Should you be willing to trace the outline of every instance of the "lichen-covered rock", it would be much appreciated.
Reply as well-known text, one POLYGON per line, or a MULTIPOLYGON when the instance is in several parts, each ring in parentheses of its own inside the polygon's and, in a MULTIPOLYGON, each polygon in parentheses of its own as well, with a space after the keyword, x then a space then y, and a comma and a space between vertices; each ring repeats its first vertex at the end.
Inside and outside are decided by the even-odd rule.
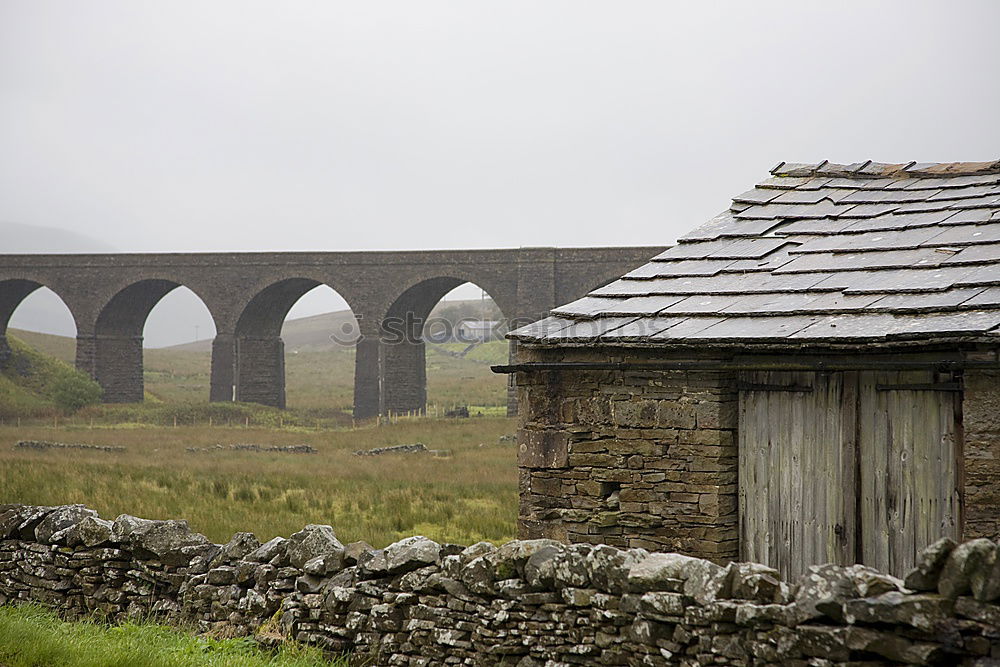
POLYGON ((944 537, 921 550, 917 556, 914 569, 905 576, 904 583, 907 588, 918 591, 930 591, 937 590, 940 573, 948 557, 957 545, 951 538, 944 537))
POLYGON ((79 532, 73 529, 86 517, 97 517, 97 512, 80 504, 59 507, 48 513, 45 517, 35 528, 35 538, 42 544, 64 544, 70 546, 74 546, 81 543, 79 532))
MULTIPOLYGON (((181 565, 189 563, 194 555, 208 555, 219 548, 202 535, 191 531, 186 520, 167 520, 163 521, 146 521, 133 525, 127 535, 126 541, 140 557, 149 557, 169 565, 181 565)), ((113 534, 118 523, 117 519, 112 529, 113 534)))
POLYGON ((343 551, 334 551, 336 552, 319 555, 308 561, 303 565, 302 569, 308 574, 320 576, 326 576, 340 571, 345 565, 345 556, 343 551))
POLYGON ((285 554, 287 549, 287 539, 282 537, 275 537, 247 554, 242 558, 245 560, 260 563, 267 563, 285 554))
POLYGON ((387 546, 384 551, 388 574, 400 574, 426 566, 440 563, 441 553, 441 545, 423 536, 413 536, 387 546))
POLYGON ((627 577, 627 584, 630 591, 639 593, 651 591, 669 591, 678 592, 683 589, 684 581, 695 572, 712 574, 721 568, 704 560, 675 553, 650 553, 630 566, 627 577))
POLYGON ((35 539, 35 529, 44 519, 48 514, 59 509, 58 507, 40 506, 24 506, 17 515, 19 522, 16 528, 16 532, 12 532, 11 536, 30 541, 35 539))
POLYGON ((344 551, 344 556, 347 563, 352 565, 357 564, 360 558, 361 554, 365 552, 374 551, 374 547, 363 541, 355 541, 346 545, 344 551))
POLYGON ((248 555, 261 547, 261 543, 253 533, 247 532, 237 532, 232 537, 229 542, 222 546, 219 553, 212 560, 213 567, 227 563, 231 563, 243 559, 248 555))
POLYGON ((848 623, 882 623, 903 624, 926 631, 933 631, 953 612, 954 600, 935 594, 905 594, 899 591, 891 591, 875 596, 844 601, 844 620, 848 623))
POLYGON ((589 552, 586 559, 589 577, 593 586, 597 589, 606 593, 621 594, 628 590, 628 577, 630 569, 650 554, 644 549, 637 549, 623 550, 607 545, 596 545, 589 552))
POLYGON ((516 540, 502 545, 494 552, 488 555, 494 566, 497 580, 524 576, 524 566, 531 555, 548 546, 557 546, 562 544, 554 540, 546 539, 535 539, 533 540, 516 540))
POLYGON ((997 545, 989 539, 981 538, 969 541, 957 546, 948 556, 942 569, 938 581, 938 592, 942 595, 953 598, 970 592, 972 574, 977 568, 985 566, 996 558, 997 545))
POLYGON ((150 520, 141 518, 126 514, 121 514, 113 522, 110 540, 115 543, 124 543, 135 529, 153 522, 150 520))
POLYGON ((838 621, 843 619, 843 604, 857 595, 852 577, 845 567, 830 564, 809 567, 800 580, 799 587, 793 602, 795 613, 800 623, 811 619, 820 618, 825 615, 838 621))
POLYGON ((100 518, 96 515, 85 517, 77 526, 80 539, 83 545, 87 547, 94 547, 111 541, 113 522, 100 518))
POLYGON ((22 520, 22 513, 32 506, 18 505, 8 505, 0 506, 0 539, 17 538, 17 529, 22 520))
POLYGON ((305 528, 290 536, 287 543, 287 555, 290 563, 293 567, 300 568, 308 561, 320 555, 338 553, 343 554, 344 548, 336 536, 331 526, 325 525, 309 524, 305 528))
POLYGON ((555 586, 556 580, 555 567, 557 562, 566 553, 567 549, 564 545, 546 545, 530 556, 524 565, 524 578, 528 586, 536 590, 550 590, 555 586))

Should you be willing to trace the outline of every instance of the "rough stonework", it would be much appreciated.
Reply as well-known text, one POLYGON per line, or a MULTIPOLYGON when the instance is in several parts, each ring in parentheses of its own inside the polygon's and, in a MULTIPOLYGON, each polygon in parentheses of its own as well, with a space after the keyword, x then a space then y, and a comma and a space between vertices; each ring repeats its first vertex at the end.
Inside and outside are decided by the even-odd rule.
POLYGON ((553 665, 584 664, 624 665, 881 664, 994 664, 1000 657, 1000 585, 997 544, 980 539, 960 545, 945 540, 926 549, 917 568, 904 582, 862 566, 814 566, 799 582, 782 582, 774 569, 746 562, 722 566, 690 556, 585 544, 567 545, 550 540, 514 541, 498 548, 485 542, 463 548, 413 536, 377 551, 360 542, 342 546, 329 526, 311 525, 288 539, 276 538, 262 545, 250 533, 237 533, 227 545, 214 545, 179 521, 150 521, 124 515, 109 523, 82 506, 50 507, 0 505, 0 604, 34 601, 53 607, 69 619, 100 611, 115 619, 152 614, 168 622, 191 622, 219 633, 272 636, 276 618, 282 635, 382 665, 470 664, 553 665))
POLYGON ((210 313, 217 332, 212 348, 210 400, 236 400, 285 407, 284 347, 279 333, 287 312, 302 295, 320 285, 328 285, 347 301, 358 325, 350 331, 330 331, 330 335, 348 344, 363 336, 356 349, 354 415, 360 418, 425 410, 425 349, 420 330, 433 307, 445 294, 467 281, 489 292, 506 319, 518 325, 535 320, 560 303, 570 300, 638 265, 661 251, 663 247, 625 247, 617 248, 546 248, 381 252, 358 252, 36 255, 0 255, 0 365, 10 353, 5 334, 11 314, 26 297, 43 286, 58 294, 72 314, 77 328, 76 367, 100 382, 105 402, 137 402, 143 400, 142 334, 147 316, 163 296, 183 285, 199 296, 210 313))
MULTIPOLYGON (((723 563, 736 558, 738 552, 737 515, 736 389, 731 374, 713 371, 580 371, 572 373, 527 373, 518 375, 520 496, 519 535, 525 538, 545 537, 572 542, 587 542, 681 552, 723 563)), ((617 360, 643 361, 657 356, 637 349, 610 356, 600 349, 580 349, 564 352, 561 357, 578 362, 617 360)), ((545 359, 546 351, 521 349, 521 360, 545 359)))

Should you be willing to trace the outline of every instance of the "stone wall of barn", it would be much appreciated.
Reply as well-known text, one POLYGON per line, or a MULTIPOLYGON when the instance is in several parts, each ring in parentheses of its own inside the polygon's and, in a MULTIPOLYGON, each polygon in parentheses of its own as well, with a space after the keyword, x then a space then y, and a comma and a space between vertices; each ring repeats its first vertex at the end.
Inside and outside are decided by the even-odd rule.
POLYGON ((964 534, 966 538, 986 537, 994 539, 1000 538, 1000 371, 978 370, 968 369, 964 375, 963 415, 964 447, 964 534))
POLYGON ((515 541, 499 547, 483 543, 464 548, 413 536, 378 551, 360 543, 343 546, 330 526, 311 525, 289 537, 261 544, 251 533, 237 533, 227 545, 215 545, 180 521, 150 521, 122 514, 112 522, 79 505, 58 507, 0 506, 0 604, 43 603, 72 618, 97 612, 113 619, 154 616, 168 622, 192 624, 217 636, 253 635, 266 644, 292 639, 380 665, 507 664, 529 667, 551 664, 654 665, 847 664, 986 664, 1000 654, 1000 547, 988 539, 957 545, 944 539, 923 552, 905 582, 862 566, 815 566, 798 582, 783 582, 773 568, 745 563, 718 564, 682 555, 587 544, 566 545, 550 540, 515 541))
MULTIPOLYGON (((722 563, 738 557, 737 476, 737 397, 733 375, 711 371, 573 371, 518 373, 520 502, 519 533, 522 538, 551 538, 572 543, 593 543, 676 551, 722 563)), ((521 347, 518 361, 554 360, 586 362, 654 360, 657 353, 638 350, 563 349, 556 352, 521 347)))

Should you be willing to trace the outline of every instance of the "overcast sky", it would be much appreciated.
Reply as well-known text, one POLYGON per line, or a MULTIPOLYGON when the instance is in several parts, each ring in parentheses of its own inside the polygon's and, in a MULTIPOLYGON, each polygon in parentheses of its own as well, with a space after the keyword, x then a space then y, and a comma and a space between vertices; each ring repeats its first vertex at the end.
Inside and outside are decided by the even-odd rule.
POLYGON ((31 226, 3 228, 6 251, 113 249, 124 251, 367 249, 664 244, 716 213, 780 160, 983 161, 1000 157, 1000 4, 991 0, 935 2, 596 2, 540 0, 492 2, 330 2, 4 0, 0 5, 0 222, 31 226), (81 237, 33 235, 38 226, 70 230, 81 237))

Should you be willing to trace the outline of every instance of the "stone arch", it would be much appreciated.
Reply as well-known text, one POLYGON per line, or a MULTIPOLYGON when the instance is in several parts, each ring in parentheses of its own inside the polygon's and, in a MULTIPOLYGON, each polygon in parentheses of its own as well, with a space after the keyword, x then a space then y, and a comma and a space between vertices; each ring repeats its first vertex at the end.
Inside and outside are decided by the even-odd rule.
POLYGON ((494 301, 504 317, 508 317, 512 304, 505 307, 490 290, 474 279, 445 275, 421 280, 407 287, 390 305, 381 321, 380 374, 380 409, 382 413, 426 412, 427 399, 426 346, 423 335, 428 316, 441 299, 454 289, 466 283, 471 283, 484 290, 494 301))
POLYGON ((46 283, 30 279, 19 278, 15 279, 0 280, 0 366, 4 363, 9 356, 10 348, 7 339, 7 330, 11 319, 15 312, 24 301, 39 290, 47 289, 59 299, 72 318, 75 330, 79 332, 79 325, 77 314, 58 289, 54 289, 46 283))
MULTIPOLYGON (((253 402, 280 408, 286 407, 284 342, 281 337, 282 327, 289 312, 298 300, 317 287, 326 286, 346 301, 349 311, 354 315, 353 328, 355 337, 359 329, 356 311, 342 293, 326 281, 315 278, 291 277, 276 280, 257 291, 249 299, 236 320, 231 342, 232 373, 231 399, 236 401, 253 402)), ((330 332, 341 333, 349 338, 349 332, 330 332)))
MULTIPOLYGON (((149 314, 165 295, 182 286, 189 288, 207 308, 215 324, 216 317, 205 298, 197 291, 180 282, 166 278, 146 278, 131 283, 115 292, 99 309, 94 325, 93 336, 87 341, 91 347, 91 373, 104 390, 104 402, 111 403, 141 402, 144 395, 143 364, 143 330, 149 314)), ((78 366, 82 356, 78 352, 78 366)))

